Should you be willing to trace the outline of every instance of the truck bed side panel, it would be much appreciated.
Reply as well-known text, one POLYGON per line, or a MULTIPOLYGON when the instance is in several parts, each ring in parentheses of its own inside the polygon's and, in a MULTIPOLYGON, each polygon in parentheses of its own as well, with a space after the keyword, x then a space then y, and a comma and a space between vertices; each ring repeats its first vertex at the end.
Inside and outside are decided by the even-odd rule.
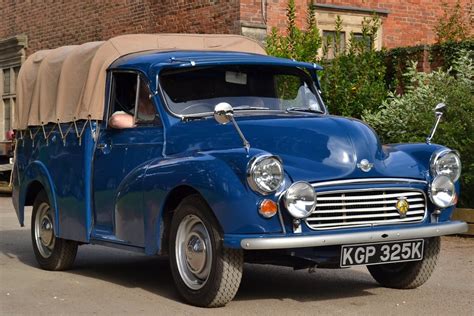
MULTIPOLYGON (((54 194, 57 203, 56 218, 58 222, 56 233, 61 238, 85 242, 89 242, 91 229, 91 162, 94 145, 91 129, 87 126, 84 130, 81 143, 74 132, 69 133, 64 143, 56 125, 55 130, 50 134, 47 142, 41 131, 36 135, 33 142, 30 136, 19 142, 18 153, 18 168, 20 180, 19 208, 25 203, 25 196, 29 185, 35 180, 42 182, 45 177, 39 179, 25 171, 31 165, 40 162, 44 167, 42 172, 46 173, 52 183, 48 195, 54 194)), ((63 134, 67 129, 68 124, 62 124, 63 134)), ((46 184, 42 183, 44 187, 49 188, 46 184)), ((83 126, 78 126, 80 130, 83 126)))

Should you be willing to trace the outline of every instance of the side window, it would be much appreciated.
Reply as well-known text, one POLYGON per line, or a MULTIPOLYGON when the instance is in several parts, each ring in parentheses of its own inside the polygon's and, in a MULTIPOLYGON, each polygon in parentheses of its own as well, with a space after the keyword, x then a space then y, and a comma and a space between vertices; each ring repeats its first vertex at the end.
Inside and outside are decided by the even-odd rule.
POLYGON ((137 124, 157 124, 160 122, 158 114, 154 105, 151 99, 151 94, 149 88, 143 80, 140 80, 140 86, 138 98, 136 121, 137 124))
POLYGON ((113 74, 113 89, 111 103, 111 114, 121 112, 134 116, 135 103, 136 99, 136 88, 138 79, 138 75, 135 73, 117 72, 113 74))
POLYGON ((137 126, 158 124, 160 121, 155 107, 150 97, 149 89, 144 80, 138 74, 130 72, 114 72, 112 80, 112 91, 110 105, 109 119, 108 126, 119 129, 136 127, 137 126))

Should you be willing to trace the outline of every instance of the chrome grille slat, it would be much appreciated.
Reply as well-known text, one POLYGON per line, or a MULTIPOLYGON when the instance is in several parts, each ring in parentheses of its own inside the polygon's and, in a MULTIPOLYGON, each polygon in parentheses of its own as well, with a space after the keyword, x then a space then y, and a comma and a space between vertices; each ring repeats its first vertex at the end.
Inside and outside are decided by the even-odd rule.
POLYGON ((426 216, 426 197, 423 191, 412 188, 376 188, 374 189, 360 189, 331 191, 321 192, 317 188, 317 203, 316 208, 313 212, 306 220, 306 224, 312 229, 330 229, 352 227, 389 224, 398 223, 414 223, 422 221, 426 216), (397 211, 396 204, 400 197, 405 197, 409 205, 408 212, 403 216, 397 211))
MULTIPOLYGON (((324 221, 342 219, 342 220, 349 219, 369 218, 386 217, 400 217, 400 216, 397 211, 397 213, 381 214, 370 214, 358 215, 340 216, 326 217, 322 217, 317 219, 313 218, 308 218, 308 221, 316 221, 314 220, 320 221, 324 221)), ((414 215, 424 214, 424 210, 420 210, 418 211, 412 211, 407 213, 407 216, 414 215)))
POLYGON ((411 196, 422 195, 422 193, 420 192, 406 192, 404 193, 391 194, 381 195, 373 195, 355 196, 333 197, 317 197, 318 202, 319 201, 325 201, 344 200, 363 200, 367 199, 368 200, 386 198, 394 198, 411 196))
MULTIPOLYGON (((318 203, 318 207, 333 206, 343 206, 360 205, 360 202, 346 202, 344 203, 318 203)), ((390 203, 395 203, 399 200, 390 200, 386 201, 378 201, 364 202, 365 205, 387 204, 390 203)), ((417 202, 424 201, 424 199, 422 198, 410 198, 406 200, 410 203, 413 202, 417 202)))
MULTIPOLYGON (((397 211, 395 206, 391 207, 387 207, 367 208, 362 208, 352 209, 348 208, 342 209, 330 209, 318 210, 318 214, 342 213, 359 212, 367 212, 388 211, 393 211, 397 212, 397 211)), ((415 205, 410 205, 410 210, 417 208, 423 208, 426 206, 423 204, 413 204, 415 205)))

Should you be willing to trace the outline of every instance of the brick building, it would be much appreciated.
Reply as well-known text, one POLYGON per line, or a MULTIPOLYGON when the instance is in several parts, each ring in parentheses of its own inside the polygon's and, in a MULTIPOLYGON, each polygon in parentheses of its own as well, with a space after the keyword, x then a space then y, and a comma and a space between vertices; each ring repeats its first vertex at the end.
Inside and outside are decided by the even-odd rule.
MULTIPOLYGON (((15 81, 20 65, 28 55, 40 49, 54 48, 59 46, 106 39, 120 34, 133 33, 177 32, 200 33, 231 33, 248 35, 263 40, 266 34, 274 27, 284 30, 287 0, 197 0, 193 1, 181 0, 137 0, 79 1, 67 0, 59 2, 22 0, 3 1, 0 9, 0 142, 9 127, 15 100, 15 81)), ((433 29, 443 12, 442 1, 430 0, 318 0, 312 2, 316 10, 316 19, 323 35, 334 30, 334 17, 339 14, 344 20, 344 34, 360 32, 360 21, 374 13, 382 17, 383 23, 375 46, 389 48, 433 43, 436 38, 433 29)), ((297 9, 297 23, 303 26, 309 0, 295 0, 297 9)), ((472 25, 473 0, 460 0, 463 7, 470 17, 472 25)), ((444 0, 451 6, 458 0, 444 0)))

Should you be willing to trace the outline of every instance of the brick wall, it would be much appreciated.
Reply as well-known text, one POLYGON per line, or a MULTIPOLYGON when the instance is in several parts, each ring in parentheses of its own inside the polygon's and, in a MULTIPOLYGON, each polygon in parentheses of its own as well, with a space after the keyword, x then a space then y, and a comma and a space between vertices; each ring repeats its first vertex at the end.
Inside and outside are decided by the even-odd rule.
MULTIPOLYGON (((57 1, 38 1, 18 0, 16 1, 4 1, 0 7, 0 39, 25 33, 28 37, 28 55, 37 50, 71 44, 78 44, 90 41, 107 39, 116 35, 131 33, 178 32, 199 33, 231 33, 240 34, 243 30, 241 26, 247 24, 263 27, 263 32, 270 32, 273 26, 285 30, 287 0, 266 0, 266 22, 261 12, 261 0, 134 0, 117 0, 101 1, 91 0, 77 1, 73 0, 57 1)), ((437 38, 433 29, 444 12, 440 1, 420 0, 318 0, 314 3, 357 7, 371 10, 375 9, 388 10, 389 14, 383 18, 383 46, 389 48, 433 43, 437 38)), ((297 23, 300 27, 304 25, 308 0, 295 0, 297 11, 297 23)), ((473 10, 472 0, 461 0, 462 5, 472 14, 473 10)), ((454 5, 457 0, 444 0, 450 5, 454 5)))
POLYGON ((27 55, 40 49, 53 48, 64 45, 85 43, 89 41, 102 40, 118 35, 132 33, 178 32, 199 33, 239 33, 239 0, 199 0, 195 1, 179 0, 146 0, 126 1, 122 0, 108 1, 80 1, 68 0, 59 2, 45 1, 3 1, 0 7, 0 38, 4 38, 25 33, 28 37, 27 55))
MULTIPOLYGON (((267 11, 266 18, 267 26, 267 31, 270 32, 272 27, 276 27, 283 30, 286 26, 286 16, 287 0, 267 0, 266 11, 267 11)), ((264 22, 261 11, 261 0, 240 0, 240 5, 241 9, 240 16, 241 21, 259 24, 264 22)), ((308 3, 308 0, 295 0, 297 15, 297 24, 299 27, 303 27, 305 22, 308 3)))

